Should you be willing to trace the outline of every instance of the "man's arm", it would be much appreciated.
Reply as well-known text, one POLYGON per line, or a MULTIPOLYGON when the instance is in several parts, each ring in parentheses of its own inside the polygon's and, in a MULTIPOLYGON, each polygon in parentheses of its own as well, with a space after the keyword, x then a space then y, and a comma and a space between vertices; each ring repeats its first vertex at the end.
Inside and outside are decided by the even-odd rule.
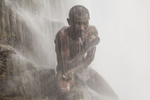
POLYGON ((89 50, 85 59, 83 62, 84 63, 82 63, 76 67, 77 69, 76 70, 80 69, 81 68, 85 68, 89 65, 90 65, 93 60, 95 56, 96 46, 95 46, 89 50))
POLYGON ((80 52, 72 59, 67 61, 66 63, 69 65, 71 65, 71 64, 76 62, 82 57, 90 50, 92 50, 90 49, 94 47, 100 42, 100 38, 98 36, 98 32, 95 26, 90 26, 88 33, 89 36, 86 42, 86 44, 80 52))
POLYGON ((74 73, 78 70, 84 68, 85 68, 89 65, 90 65, 93 60, 95 56, 96 46, 95 46, 89 50, 86 57, 82 63, 73 68, 69 70, 68 71, 64 76, 66 76, 70 74, 71 72, 73 74, 74 73))
POLYGON ((88 45, 89 46, 85 46, 73 59, 69 60, 66 62, 68 65, 74 63, 79 59, 84 56, 87 52, 93 48, 99 43, 100 39, 100 38, 95 36, 93 40, 91 42, 87 43, 88 45))
POLYGON ((57 61, 58 65, 57 67, 57 71, 60 71, 64 73, 66 72, 65 67, 66 69, 66 63, 65 63, 68 58, 69 58, 69 53, 70 55, 69 49, 67 47, 66 35, 65 35, 64 31, 66 28, 67 27, 63 27, 57 34, 55 38, 55 49, 57 57, 57 61))
POLYGON ((96 45, 100 42, 100 38, 98 36, 98 32, 95 26, 91 26, 90 29, 89 34, 90 38, 88 38, 88 42, 85 44, 87 44, 75 57, 71 60, 67 61, 68 66, 70 63, 70 65, 75 62, 77 61, 87 53, 87 54, 86 58, 81 62, 83 63, 78 64, 80 65, 75 66, 69 70, 68 71, 65 75, 66 76, 71 73, 73 73, 77 71, 79 69, 87 67, 93 60, 95 55, 96 47, 96 45))

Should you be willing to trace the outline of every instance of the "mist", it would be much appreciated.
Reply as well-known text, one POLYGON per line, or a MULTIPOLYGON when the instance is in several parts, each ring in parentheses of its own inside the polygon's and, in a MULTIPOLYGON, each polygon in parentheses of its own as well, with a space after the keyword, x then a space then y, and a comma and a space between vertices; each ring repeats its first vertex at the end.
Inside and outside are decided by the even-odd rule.
POLYGON ((150 48, 150 12, 150 1, 148 0, 106 0, 100 1, 96 0, 98 1, 91 1, 89 6, 90 11, 91 15, 91 24, 95 25, 97 28, 99 32, 99 37, 101 38, 101 42, 100 43, 97 47, 96 56, 93 63, 92 62, 92 67, 98 71, 111 86, 119 97, 120 100, 150 100, 150 94, 149 96, 150 90, 150 52, 149 54, 150 48))
MULTIPOLYGON (((101 40, 97 47, 95 58, 91 65, 91 67, 97 71, 106 80, 116 93, 120 100, 150 100, 150 51, 150 5, 150 0, 79 0, 75 0, 51 1, 45 0, 41 1, 35 0, 33 1, 38 2, 39 12, 33 14, 32 11, 27 11, 26 9, 22 8, 17 9, 11 5, 12 8, 26 24, 32 32, 35 40, 32 41, 34 46, 36 46, 32 48, 36 50, 34 55, 31 51, 27 54, 21 54, 30 60, 31 60, 39 66, 46 67, 55 68, 56 64, 56 59, 54 41, 55 35, 60 28, 60 27, 64 25, 68 25, 66 20, 68 17, 68 13, 70 8, 78 4, 87 7, 90 13, 90 24, 96 26, 101 40), (58 23, 62 25, 56 27, 52 27, 52 24, 48 24, 51 23, 58 23)), ((12 0, 7 0, 5 1, 9 2, 12 0)), ((19 52, 22 53, 21 49, 19 52)))
POLYGON ((89 9, 90 13, 90 24, 95 25, 99 33, 99 37, 101 38, 101 42, 100 43, 97 47, 95 58, 92 64, 91 63, 92 67, 93 68, 99 72, 110 85, 114 90, 118 96, 120 100, 150 100, 150 94, 149 96, 150 90, 150 47, 150 1, 148 0, 86 0, 82 0, 75 3, 83 5, 89 9))

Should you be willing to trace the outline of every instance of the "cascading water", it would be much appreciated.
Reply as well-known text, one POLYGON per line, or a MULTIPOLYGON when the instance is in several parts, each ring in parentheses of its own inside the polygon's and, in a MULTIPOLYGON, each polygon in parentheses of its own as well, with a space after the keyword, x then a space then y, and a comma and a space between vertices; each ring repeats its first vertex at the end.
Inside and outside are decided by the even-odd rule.
POLYGON ((53 80, 54 79, 50 76, 54 76, 54 72, 48 71, 50 69, 40 70, 42 68, 50 68, 55 69, 56 64, 55 61, 56 60, 55 55, 54 39, 55 35, 61 26, 65 25, 60 21, 58 21, 54 19, 59 13, 54 16, 51 11, 54 11, 53 1, 45 1, 31 0, 33 1, 27 0, 29 1, 23 0, 6 0, 6 5, 12 9, 13 11, 17 16, 20 24, 18 29, 20 34, 20 39, 21 37, 20 43, 17 44, 19 45, 15 47, 18 52, 16 54, 12 55, 12 61, 11 59, 12 64, 14 67, 14 73, 13 79, 12 79, 8 81, 9 91, 5 90, 4 92, 8 93, 12 93, 21 95, 25 95, 27 97, 37 97, 35 96, 41 97, 43 92, 45 93, 43 94, 48 94, 52 92, 54 90, 47 87, 53 83, 49 82, 53 80), (17 91, 13 90, 17 89, 17 91), (43 83, 40 82, 43 81, 43 83), (44 81, 47 80, 46 82, 44 81))
POLYGON ((20 27, 21 40, 23 45, 24 45, 24 48, 19 48, 21 53, 29 59, 37 63, 38 66, 43 67, 48 67, 55 68, 55 58, 53 59, 51 59, 51 57, 55 57, 54 49, 54 38, 55 34, 57 31, 63 24, 62 22, 53 20, 52 17, 51 13, 47 13, 47 15, 42 14, 46 11, 45 7, 49 7, 51 3, 52 2, 41 2, 33 0, 34 1, 29 1, 21 0, 23 1, 17 0, 15 1, 7 1, 13 11, 17 14, 19 18, 24 24, 24 26, 20 27), (30 7, 31 9, 33 5, 35 6, 35 10, 30 10, 30 7), (25 27, 27 29, 22 29, 25 27), (27 49, 30 47, 32 49, 27 49))
MULTIPOLYGON (((91 23, 97 27, 101 38, 101 42, 96 54, 95 62, 92 65, 101 73, 114 89, 121 99, 122 100, 149 100, 150 98, 148 95, 150 89, 149 82, 150 84, 149 65, 150 65, 148 60, 150 55, 148 54, 149 48, 149 29, 150 25, 149 23, 150 19, 147 17, 150 15, 149 10, 149 6, 150 2, 147 0, 138 0, 136 1, 132 0, 120 1, 116 0, 110 1, 112 0, 99 1, 101 0, 57 0, 5 0, 6 4, 10 7, 17 16, 21 24, 19 24, 19 31, 21 40, 16 47, 17 54, 13 55, 13 59, 12 62, 15 67, 14 69, 15 75, 13 79, 8 81, 9 92, 14 92, 14 88, 19 88, 19 95, 26 95, 30 97, 35 97, 38 95, 42 100, 43 98, 46 100, 51 98, 42 95, 43 91, 47 96, 54 88, 48 88, 54 78, 46 78, 45 73, 49 76, 49 71, 42 71, 41 68, 50 68, 55 69, 56 63, 54 40, 55 36, 57 32, 62 26, 67 25, 66 20, 68 16, 68 12, 70 8, 76 4, 80 4, 84 5, 89 9, 91 16, 91 23), (43 81, 47 80, 46 84, 39 81, 43 81), (38 76, 42 73, 41 78, 38 76), (19 75, 15 74, 19 72, 19 75), (99 63, 99 58, 100 60, 101 63, 99 63)), ((90 99, 93 97, 88 95, 87 91, 89 91, 95 95, 94 91, 89 90, 88 88, 82 90, 85 94, 85 98, 90 99)), ((96 96, 100 98, 102 97, 96 96)), ((4 91, 8 92, 7 90, 4 91)))
MULTIPOLYGON (((64 21, 67 17, 69 9, 77 2, 73 1, 69 2, 68 0, 61 2, 63 1, 58 1, 46 0, 42 1, 34 0, 29 1, 23 0, 5 0, 6 3, 18 17, 20 23, 19 30, 21 40, 20 41, 16 47, 17 53, 12 55, 11 62, 14 68, 14 75, 12 79, 8 81, 9 90, 4 92, 7 92, 5 93, 11 92, 15 94, 28 97, 33 98, 37 97, 41 99, 46 98, 44 95, 48 96, 50 95, 54 95, 52 92, 56 91, 52 81, 54 81, 54 72, 52 71, 48 71, 49 68, 54 69, 55 69, 56 65, 55 51, 54 41, 55 35, 60 28, 65 25, 66 22, 64 21), (14 90, 17 88, 17 89, 16 93, 14 90)), ((95 92, 89 89, 90 88, 84 89, 85 88, 81 89, 81 93, 83 94, 84 99, 89 100, 96 96, 97 98, 96 100, 99 98, 105 98, 101 96, 100 96, 95 92)), ((69 99, 73 99, 72 96, 69 96, 69 99)), ((48 97, 49 100, 52 97, 48 97)), ((74 94, 73 92, 72 95, 74 94)))

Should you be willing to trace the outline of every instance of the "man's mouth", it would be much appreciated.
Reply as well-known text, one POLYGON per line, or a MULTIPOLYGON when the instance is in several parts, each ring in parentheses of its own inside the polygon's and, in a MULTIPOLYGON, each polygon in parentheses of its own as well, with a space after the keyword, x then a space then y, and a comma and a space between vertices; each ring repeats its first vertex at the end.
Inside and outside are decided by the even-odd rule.
POLYGON ((78 33, 80 34, 84 34, 86 32, 82 30, 79 30, 78 33))

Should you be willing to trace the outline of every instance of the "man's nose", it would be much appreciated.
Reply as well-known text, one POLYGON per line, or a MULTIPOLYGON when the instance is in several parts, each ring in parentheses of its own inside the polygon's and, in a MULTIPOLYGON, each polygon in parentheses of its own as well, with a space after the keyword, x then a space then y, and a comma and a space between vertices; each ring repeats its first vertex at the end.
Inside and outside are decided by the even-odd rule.
POLYGON ((84 30, 84 25, 82 23, 80 26, 80 30, 84 30))

